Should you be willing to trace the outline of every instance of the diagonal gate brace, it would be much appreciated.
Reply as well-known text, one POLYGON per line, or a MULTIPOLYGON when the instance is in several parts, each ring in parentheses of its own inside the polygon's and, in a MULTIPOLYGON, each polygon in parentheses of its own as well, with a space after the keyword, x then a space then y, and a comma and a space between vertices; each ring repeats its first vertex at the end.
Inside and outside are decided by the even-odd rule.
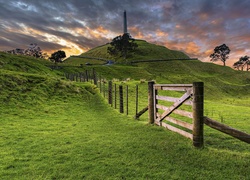
POLYGON ((160 122, 162 121, 176 109, 183 104, 186 100, 190 98, 192 94, 191 91, 192 90, 188 90, 180 99, 171 106, 161 115, 159 115, 161 116, 157 118, 156 121, 160 122))

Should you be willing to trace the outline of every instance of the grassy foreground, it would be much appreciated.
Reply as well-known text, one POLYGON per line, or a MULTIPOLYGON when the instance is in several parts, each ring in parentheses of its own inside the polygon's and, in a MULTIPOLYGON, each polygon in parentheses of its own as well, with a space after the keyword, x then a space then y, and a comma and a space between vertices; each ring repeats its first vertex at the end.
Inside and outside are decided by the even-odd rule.
MULTIPOLYGON (((37 91, 41 88, 34 88, 24 93, 27 97, 21 101, 13 97, 1 107, 0 136, 0 175, 1 179, 125 179, 248 179, 250 175, 248 170, 250 156, 247 145, 220 135, 214 143, 211 137, 207 140, 207 144, 204 149, 200 150, 193 148, 190 140, 159 127, 148 125, 143 121, 138 121, 121 114, 107 105, 94 86, 85 83, 76 85, 65 81, 54 79, 46 81, 47 95, 37 91), (237 146, 219 143, 223 138, 228 142, 236 142, 237 146)), ((20 75, 24 80, 32 81, 33 77, 20 75)), ((26 90, 29 85, 25 83, 18 86, 26 90)), ((37 80, 37 84, 44 82, 37 80)))
MULTIPOLYGON (((205 126, 205 149, 194 149, 191 140, 157 126, 147 124, 146 117, 137 122, 130 116, 121 115, 117 111, 110 107, 100 94, 97 88, 91 84, 70 82, 61 76, 63 71, 71 72, 85 70, 73 67, 66 67, 58 71, 49 69, 50 64, 44 61, 38 62, 34 59, 29 59, 0 54, 0 88, 1 92, 0 99, 0 179, 79 179, 217 179, 250 179, 249 162, 250 157, 249 144, 244 143, 205 126)), ((116 66, 112 67, 94 67, 106 77, 112 78, 113 74, 122 79, 129 76, 139 79, 145 77, 146 79, 153 78, 162 83, 182 82, 197 80, 204 80, 209 93, 205 98, 205 115, 249 133, 249 108, 248 85, 247 81, 250 76, 246 73, 236 73, 217 66, 208 68, 197 62, 194 67, 191 61, 184 62, 179 61, 165 64, 157 63, 159 66, 147 64, 138 65, 139 67, 116 66)), ((143 83, 142 95, 146 93, 146 87, 143 83)), ((134 86, 132 79, 128 84, 134 86)), ((146 100, 141 101, 144 107, 146 100)))
POLYGON ((217 148, 208 146, 201 150, 193 148, 190 140, 171 132, 155 126, 151 126, 119 114, 107 105, 99 95, 94 93, 95 90, 91 93, 83 88, 81 93, 71 93, 62 98, 57 95, 53 96, 45 102, 40 105, 32 105, 20 104, 18 109, 11 106, 2 107, 1 111, 0 134, 1 138, 0 143, 0 156, 1 160, 0 169, 0 175, 1 179, 249 179, 250 175, 248 170, 250 154, 247 150, 240 151, 226 147, 217 148))

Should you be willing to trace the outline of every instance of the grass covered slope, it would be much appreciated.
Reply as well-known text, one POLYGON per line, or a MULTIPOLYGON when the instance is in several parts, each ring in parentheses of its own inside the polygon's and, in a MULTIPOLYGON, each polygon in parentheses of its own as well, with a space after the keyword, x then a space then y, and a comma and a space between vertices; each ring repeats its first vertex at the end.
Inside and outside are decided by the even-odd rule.
POLYGON ((153 74, 158 83, 162 83, 187 84, 200 81, 204 82, 206 99, 215 99, 219 100, 227 97, 231 97, 243 99, 248 97, 250 93, 250 73, 248 72, 237 71, 232 69, 229 67, 220 66, 212 63, 205 63, 198 60, 190 60, 186 61, 176 60, 171 61, 163 62, 137 63, 138 67, 145 69, 151 74, 153 74))
POLYGON ((0 52, 0 70, 4 70, 15 71, 40 74, 51 74, 52 72, 49 66, 53 65, 50 61, 42 59, 30 57, 22 55, 14 55, 2 52, 0 52))
MULTIPOLYGON (((133 78, 138 81, 139 78, 154 79, 159 83, 190 83, 194 80, 199 81, 204 80, 208 90, 207 93, 215 93, 216 98, 221 97, 219 102, 206 94, 205 115, 218 116, 218 110, 227 110, 228 116, 222 115, 224 123, 234 124, 238 127, 245 127, 249 133, 248 103, 240 105, 243 100, 247 98, 247 94, 243 95, 243 89, 238 95, 240 99, 236 102, 224 103, 237 94, 237 86, 242 87, 247 86, 247 80, 249 73, 235 71, 222 67, 197 61, 175 61, 151 63, 140 63, 135 66, 94 66, 74 67, 69 65, 57 70, 51 70, 48 66, 46 61, 16 56, 5 54, 5 58, 1 58, 0 79, 0 171, 0 179, 113 179, 250 179, 249 162, 250 155, 249 144, 243 143, 219 132, 205 128, 205 148, 200 150, 193 148, 190 140, 175 133, 156 126, 146 125, 145 121, 136 121, 129 116, 122 115, 108 105, 101 96, 95 86, 88 83, 72 82, 68 81, 62 76, 64 71, 71 72, 84 72, 85 68, 92 69, 93 67, 105 77, 112 79, 113 75, 122 79, 133 78), (242 113, 241 117, 233 116, 237 111, 242 113), (230 93, 224 93, 225 89, 230 93)), ((147 89, 139 89, 146 93, 147 89)))
POLYGON ((171 50, 163 46, 152 44, 147 42, 143 40, 137 40, 135 41, 138 45, 138 48, 133 52, 129 54, 127 59, 125 60, 121 57, 116 56, 112 56, 107 53, 107 49, 110 45, 108 44, 97 47, 90 50, 84 53, 78 57, 71 57, 66 60, 65 63, 70 64, 78 65, 87 63, 88 62, 94 64, 103 64, 104 62, 100 60, 98 61, 94 59, 88 58, 89 57, 96 58, 100 58, 108 60, 112 60, 116 62, 122 63, 123 62, 128 62, 140 60, 157 60, 173 58, 189 58, 187 55, 182 52, 173 50, 171 50), (84 57, 85 58, 80 58, 80 57, 84 57))
POLYGON ((12 95, 9 99, 1 98, 0 143, 0 179, 127 179, 191 179, 238 179, 248 179, 249 175, 248 167, 250 156, 246 146, 239 144, 238 148, 234 146, 226 147, 207 146, 202 150, 193 149, 191 141, 179 135, 156 126, 149 126, 120 114, 108 106, 92 84, 69 82, 59 78, 19 72, 1 73, 1 96, 12 95))

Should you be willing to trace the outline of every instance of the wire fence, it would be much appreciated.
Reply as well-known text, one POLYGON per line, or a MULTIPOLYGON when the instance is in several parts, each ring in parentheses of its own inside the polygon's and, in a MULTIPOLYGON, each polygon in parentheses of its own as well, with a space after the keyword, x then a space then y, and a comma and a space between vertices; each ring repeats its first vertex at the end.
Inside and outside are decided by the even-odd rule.
MULTIPOLYGON (((85 70, 85 72, 77 73, 66 73, 65 76, 68 80, 79 82, 89 82, 95 84, 99 88, 100 92, 110 105, 112 107, 117 110, 121 113, 128 115, 132 115, 136 120, 144 114, 147 120, 149 115, 143 113, 149 110, 148 103, 148 84, 142 81, 135 83, 131 83, 129 79, 121 81, 116 79, 108 80, 100 74, 96 73, 95 69, 91 70, 85 70)), ((227 115, 230 114, 230 105, 226 105, 229 109, 215 107, 214 110, 211 101, 210 104, 210 108, 204 108, 204 123, 208 126, 237 138, 246 142, 250 144, 250 135, 246 133, 237 130, 223 124, 227 121, 233 122, 235 117, 237 117, 235 114, 230 116, 227 115), (216 120, 222 123, 214 123, 214 120, 209 118, 217 119, 216 120), (235 133, 239 134, 236 137, 235 133), (209 116, 210 118, 206 117, 209 116), (213 118, 218 117, 220 118, 213 118)), ((249 120, 249 115, 244 114, 241 112, 239 112, 238 116, 242 118, 243 117, 247 117, 249 120)), ((213 134, 209 133, 207 134, 211 136, 213 134)), ((205 104, 206 107, 206 101, 205 104)))
POLYGON ((80 73, 65 73, 65 77, 71 81, 80 82, 88 82, 96 85, 100 91, 100 93, 107 101, 110 106, 117 110, 121 113, 132 116, 136 119, 139 119, 147 110, 147 85, 144 80, 136 81, 131 81, 130 79, 122 80, 122 81, 117 79, 107 80, 103 75, 99 74, 93 69, 91 70, 86 70, 80 73))

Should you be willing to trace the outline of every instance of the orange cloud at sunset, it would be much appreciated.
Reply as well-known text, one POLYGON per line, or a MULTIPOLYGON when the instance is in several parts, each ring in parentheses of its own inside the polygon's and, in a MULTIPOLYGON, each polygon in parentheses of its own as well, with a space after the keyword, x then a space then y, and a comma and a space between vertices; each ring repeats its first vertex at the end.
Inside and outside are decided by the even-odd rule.
POLYGON ((190 54, 199 54, 200 52, 200 47, 194 42, 189 42, 184 50, 186 52, 190 54))
POLYGON ((165 32, 160 30, 161 29, 157 29, 156 32, 156 36, 161 37, 165 37, 165 39, 168 35, 169 34, 165 32))
POLYGON ((145 36, 141 30, 137 27, 133 26, 135 27, 129 27, 129 31, 131 35, 132 34, 134 38, 139 39, 144 39, 145 37, 145 36))

